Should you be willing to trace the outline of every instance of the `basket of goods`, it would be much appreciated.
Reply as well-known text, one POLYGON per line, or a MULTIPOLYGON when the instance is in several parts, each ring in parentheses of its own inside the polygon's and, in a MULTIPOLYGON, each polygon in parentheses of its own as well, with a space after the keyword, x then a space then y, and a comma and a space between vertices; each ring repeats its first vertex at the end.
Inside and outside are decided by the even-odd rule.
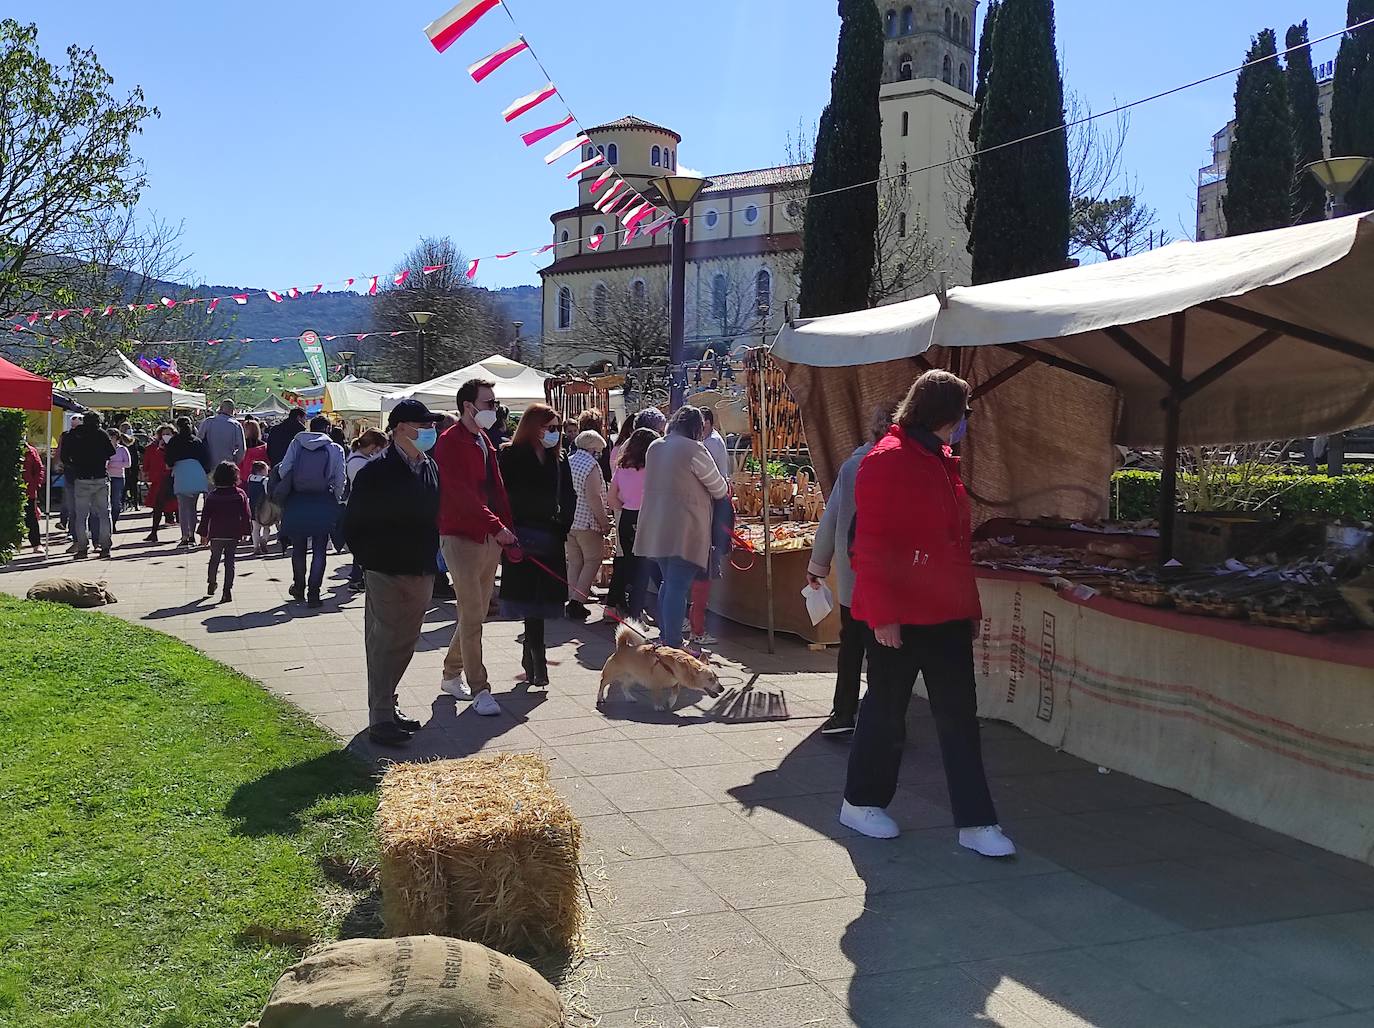
POLYGON ((1108 595, 1116 599, 1147 606, 1162 608, 1172 607, 1175 603, 1169 586, 1161 581, 1150 571, 1138 571, 1107 581, 1103 588, 1108 595))
POLYGON ((735 508, 738 515, 752 517, 760 516, 762 512, 761 482, 758 476, 743 472, 737 472, 733 477, 735 508))
POLYGON ((820 522, 825 506, 824 498, 818 486, 805 469, 797 471, 797 491, 793 506, 793 520, 801 522, 820 522))
POLYGON ((1247 613, 1251 622, 1258 625, 1291 629, 1309 633, 1321 633, 1355 627, 1357 621, 1349 606, 1335 588, 1307 588, 1291 584, 1257 598, 1247 613))

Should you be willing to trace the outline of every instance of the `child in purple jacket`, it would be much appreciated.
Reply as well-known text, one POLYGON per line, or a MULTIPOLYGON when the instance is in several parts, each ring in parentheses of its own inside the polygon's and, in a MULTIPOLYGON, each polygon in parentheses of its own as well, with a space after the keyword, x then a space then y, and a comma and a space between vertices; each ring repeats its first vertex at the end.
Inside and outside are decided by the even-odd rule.
POLYGON ((249 535, 251 520, 247 496, 238 486, 239 474, 237 466, 231 461, 223 461, 215 468, 211 478, 214 489, 205 499, 199 530, 202 541, 208 541, 210 546, 208 571, 207 596, 213 596, 217 587, 217 574, 222 560, 224 565, 225 579, 221 602, 230 602, 235 572, 236 547, 240 539, 249 535))

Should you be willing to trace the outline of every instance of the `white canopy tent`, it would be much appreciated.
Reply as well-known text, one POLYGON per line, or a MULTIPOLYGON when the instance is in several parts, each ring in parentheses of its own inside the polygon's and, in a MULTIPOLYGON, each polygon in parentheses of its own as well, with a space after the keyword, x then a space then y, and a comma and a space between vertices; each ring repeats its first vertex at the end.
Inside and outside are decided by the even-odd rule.
POLYGON ((105 374, 90 376, 76 376, 60 386, 63 392, 87 408, 98 410, 132 410, 186 408, 203 411, 206 406, 205 394, 169 386, 143 371, 121 353, 114 353, 105 374))
POLYGON ((351 427, 358 427, 365 421, 372 428, 383 423, 380 414, 384 397, 406 387, 400 384, 372 382, 352 376, 348 376, 339 381, 328 383, 324 388, 323 400, 324 412, 342 419, 351 427))
POLYGON ((544 382, 550 375, 501 355, 494 355, 469 366, 424 383, 404 387, 382 397, 381 412, 388 412, 403 399, 415 398, 433 410, 450 410, 454 408, 456 392, 463 383, 475 377, 487 378, 495 382, 496 400, 518 415, 532 404, 545 402, 544 382))

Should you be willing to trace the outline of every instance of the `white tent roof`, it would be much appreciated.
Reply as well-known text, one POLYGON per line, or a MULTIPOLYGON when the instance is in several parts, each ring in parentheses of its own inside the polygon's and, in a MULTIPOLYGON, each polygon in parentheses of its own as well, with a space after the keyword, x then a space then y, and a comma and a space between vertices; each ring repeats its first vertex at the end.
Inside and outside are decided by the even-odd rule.
POLYGON ((404 398, 418 399, 433 410, 450 410, 454 408, 456 392, 463 383, 476 376, 494 380, 497 400, 518 414, 531 404, 545 402, 544 382, 550 375, 500 355, 494 355, 467 367, 449 373, 425 383, 408 386, 384 396, 381 408, 383 412, 388 411, 404 398))
POLYGON ((772 352, 784 362, 822 368, 872 364, 919 356, 931 347, 1007 346, 1022 357, 1033 357, 1113 384, 1125 403, 1119 441, 1131 445, 1159 445, 1164 439, 1170 378, 1182 394, 1180 441, 1184 445, 1306 437, 1374 423, 1374 214, 1200 243, 1179 243, 1132 258, 949 292, 945 310, 934 296, 880 308, 800 322, 783 330, 772 352), (1177 328, 1183 343, 1170 358, 1177 328))
POLYGON ((289 412, 290 408, 283 400, 274 393, 269 393, 262 401, 246 413, 267 416, 274 415, 281 416, 289 412))
POLYGON ((205 394, 171 387, 148 374, 120 353, 114 353, 108 373, 95 376, 76 376, 61 386, 63 392, 86 407, 99 410, 185 408, 206 409, 205 394))
POLYGON ((370 417, 375 420, 382 409, 382 401, 384 397, 407 386, 394 383, 376 383, 350 376, 339 381, 327 383, 324 392, 324 411, 344 417, 370 417))

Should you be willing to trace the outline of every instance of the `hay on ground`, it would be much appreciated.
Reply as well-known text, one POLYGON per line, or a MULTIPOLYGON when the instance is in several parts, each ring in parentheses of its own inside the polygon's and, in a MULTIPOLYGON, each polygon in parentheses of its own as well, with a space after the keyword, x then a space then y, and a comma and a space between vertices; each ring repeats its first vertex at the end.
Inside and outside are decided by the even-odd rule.
POLYGON ((381 855, 380 873, 385 927, 391 936, 434 934, 470 940, 511 954, 569 952, 577 946, 584 920, 583 887, 579 870, 581 826, 562 797, 550 786, 546 761, 534 754, 500 754, 456 760, 394 765, 383 778, 377 821, 381 855))

